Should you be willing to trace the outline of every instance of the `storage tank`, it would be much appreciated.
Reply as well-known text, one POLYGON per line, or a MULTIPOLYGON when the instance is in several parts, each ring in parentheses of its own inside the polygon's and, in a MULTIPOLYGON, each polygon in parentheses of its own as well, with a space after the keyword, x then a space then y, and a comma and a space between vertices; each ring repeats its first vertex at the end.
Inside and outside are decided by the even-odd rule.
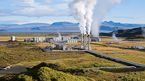
POLYGON ((15 36, 11 36, 11 40, 12 42, 16 41, 16 37, 15 36))

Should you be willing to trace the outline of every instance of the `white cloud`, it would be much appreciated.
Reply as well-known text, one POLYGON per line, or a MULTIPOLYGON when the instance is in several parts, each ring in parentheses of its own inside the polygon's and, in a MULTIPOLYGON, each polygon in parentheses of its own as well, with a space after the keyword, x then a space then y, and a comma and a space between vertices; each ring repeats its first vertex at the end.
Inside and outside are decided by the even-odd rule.
POLYGON ((30 16, 34 17, 37 16, 35 17, 50 16, 61 16, 59 15, 63 16, 67 16, 69 14, 68 9, 69 11, 68 6, 68 4, 69 0, 64 0, 60 1, 56 0, 13 0, 13 4, 12 2, 13 6, 11 7, 11 11, 10 9, 9 12, 8 11, 5 13, 10 13, 8 14, 14 16, 30 16))
POLYGON ((0 24, 13 23, 21 24, 26 23, 32 23, 39 22, 50 23, 62 21, 70 21, 75 22, 74 18, 69 16, 69 12, 70 13, 68 5, 71 0, 4 0, 0 1, 0 24))
POLYGON ((53 12, 53 9, 48 6, 49 5, 44 5, 40 4, 37 2, 33 0, 21 0, 17 6, 19 8, 11 13, 14 15, 18 15, 27 16, 46 16, 51 15, 49 13, 53 12))

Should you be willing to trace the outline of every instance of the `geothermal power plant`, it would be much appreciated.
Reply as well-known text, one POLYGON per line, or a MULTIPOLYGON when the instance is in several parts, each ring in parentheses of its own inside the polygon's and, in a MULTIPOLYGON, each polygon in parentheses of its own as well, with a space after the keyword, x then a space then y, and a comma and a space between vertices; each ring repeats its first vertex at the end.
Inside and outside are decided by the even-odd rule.
MULTIPOLYGON (((81 48, 84 49, 89 50, 91 49, 90 44, 90 37, 92 36, 99 39, 99 35, 100 23, 103 19, 109 10, 116 4, 120 3, 122 1, 120 0, 107 0, 106 2, 106 0, 73 0, 70 4, 70 9, 71 9, 74 16, 76 20, 78 20, 80 24, 79 25, 80 31, 82 36, 81 41, 82 45, 81 43, 81 48), (105 1, 105 3, 104 5, 104 1, 105 1)), ((117 36, 116 38, 115 34, 114 32, 113 36, 117 41, 117 36)))
MULTIPOLYGON (((61 50, 66 51, 81 50, 91 50, 90 42, 98 42, 100 41, 99 38, 91 37, 88 35, 84 35, 80 36, 76 35, 64 36, 61 35, 61 33, 58 33, 58 36, 50 37, 36 37, 28 38, 24 39, 24 42, 35 42, 37 43, 42 42, 46 42, 54 44, 52 45, 54 46, 46 47, 46 49, 50 49, 51 48, 50 52, 52 50, 61 50), (71 44, 69 45, 66 44, 71 44)), ((12 38, 11 41, 13 41, 12 38)))

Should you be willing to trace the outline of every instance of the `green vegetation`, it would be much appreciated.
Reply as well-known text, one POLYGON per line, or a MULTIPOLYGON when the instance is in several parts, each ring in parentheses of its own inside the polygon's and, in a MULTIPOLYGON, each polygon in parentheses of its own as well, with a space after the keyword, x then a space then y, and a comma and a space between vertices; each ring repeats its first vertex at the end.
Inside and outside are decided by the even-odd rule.
POLYGON ((60 72, 50 69, 46 67, 43 67, 39 69, 38 73, 40 81, 88 81, 88 80, 82 77, 75 76, 69 75, 71 74, 66 74, 62 72, 60 72))
POLYGON ((64 72, 51 69, 52 68, 58 67, 60 67, 55 64, 50 64, 42 63, 36 66, 31 69, 30 68, 27 72, 11 77, 7 78, 7 77, 0 78, 0 80, 7 81, 94 81, 93 79, 87 78, 80 76, 73 75, 66 73, 64 73, 64 72), (50 66, 51 68, 49 68, 50 66))
POLYGON ((123 65, 110 61, 97 57, 90 55, 84 52, 59 52, 55 51, 57 52, 52 52, 46 53, 48 52, 42 52, 39 48, 35 43, 25 43, 19 42, 21 43, 8 43, 8 46, 0 46, 0 66, 16 65, 29 66, 33 66, 38 64, 42 62, 54 63, 63 65, 65 67, 82 67, 86 67, 103 66, 123 66, 123 65))
POLYGON ((145 59, 144 61, 145 57, 145 52, 143 51, 137 50, 127 49, 128 47, 133 46, 145 46, 145 45, 144 41, 136 41, 132 42, 126 41, 127 42, 122 42, 115 44, 117 43, 112 44, 114 43, 111 44, 107 42, 93 43, 92 44, 93 49, 99 52, 102 52, 111 56, 127 60, 133 62, 139 63, 141 64, 145 64, 145 59))
POLYGON ((40 64, 36 66, 35 66, 27 71, 23 73, 21 73, 17 75, 8 75, 0 78, 0 81, 145 81, 145 71, 133 72, 118 73, 108 72, 100 70, 96 70, 90 69, 92 70, 80 69, 61 68, 61 65, 56 64, 52 64, 42 63, 40 64), (77 74, 74 73, 77 72, 77 74))
MULTIPOLYGON (((126 66, 121 64, 114 62, 88 54, 84 52, 63 52, 59 51, 51 52, 42 52, 39 48, 39 46, 44 45, 45 47, 45 44, 39 43, 32 43, 16 42, 12 43, 8 42, 4 42, 4 43, 5 44, 0 46, 0 66, 3 67, 10 65, 16 66, 20 66, 33 67, 32 69, 27 69, 27 71, 26 72, 15 75, 16 74, 9 74, 0 78, 0 81, 64 81, 95 81, 145 81, 145 71, 124 72, 121 71, 125 69, 112 71, 108 72, 109 71, 99 70, 96 68, 101 67, 117 67, 126 66)), ((124 59, 130 61, 145 64, 145 56, 143 51, 125 49, 125 48, 136 45, 140 45, 145 46, 145 43, 141 41, 140 42, 138 41, 137 43, 128 41, 119 43, 109 43, 111 39, 105 38, 103 39, 106 39, 101 42, 97 43, 92 43, 92 49, 97 51, 102 52, 115 57, 124 59)))
MULTIPOLYGON (((19 75, 16 79, 18 81, 33 81, 32 77, 24 74, 19 75)), ((15 79, 10 79, 13 80, 15 79)))

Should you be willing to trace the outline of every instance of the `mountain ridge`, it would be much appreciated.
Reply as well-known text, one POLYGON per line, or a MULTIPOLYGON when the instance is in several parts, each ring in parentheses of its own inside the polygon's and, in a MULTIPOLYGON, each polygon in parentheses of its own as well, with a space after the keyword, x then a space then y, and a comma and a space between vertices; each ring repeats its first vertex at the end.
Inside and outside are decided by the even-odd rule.
MULTIPOLYGON (((36 32, 35 31, 39 32, 39 31, 43 32, 43 31, 45 32, 46 30, 51 31, 52 31, 52 32, 56 30, 61 31, 65 30, 66 31, 75 31, 79 32, 79 26, 78 28, 79 23, 65 22, 55 22, 51 24, 47 23, 34 23, 18 24, 0 24, 0 30, 4 31, 5 32, 22 32, 20 31, 26 32, 24 31, 28 32, 26 31, 32 32, 30 31, 34 32, 32 31, 36 32)), ((141 27, 145 26, 145 24, 134 24, 124 23, 109 21, 106 21, 102 22, 100 30, 104 32, 108 32, 112 31, 114 27, 118 27, 120 29, 128 29, 141 27)))

